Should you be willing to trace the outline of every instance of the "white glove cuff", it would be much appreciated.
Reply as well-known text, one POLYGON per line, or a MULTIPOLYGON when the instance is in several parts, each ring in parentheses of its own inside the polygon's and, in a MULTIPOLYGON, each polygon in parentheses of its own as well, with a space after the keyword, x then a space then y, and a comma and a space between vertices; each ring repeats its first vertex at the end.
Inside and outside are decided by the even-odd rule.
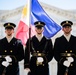
POLYGON ((73 57, 69 57, 67 58, 69 62, 73 62, 74 61, 73 57))
POLYGON ((9 66, 9 62, 5 61, 3 61, 2 64, 3 66, 8 67, 9 66))
POLYGON ((10 56, 6 56, 5 58, 7 62, 12 62, 12 60, 10 56))
POLYGON ((63 65, 67 67, 71 66, 70 65, 70 62, 66 60, 67 61, 64 61, 63 65))
POLYGON ((37 61, 39 62, 43 62, 45 60, 41 57, 37 57, 37 61))

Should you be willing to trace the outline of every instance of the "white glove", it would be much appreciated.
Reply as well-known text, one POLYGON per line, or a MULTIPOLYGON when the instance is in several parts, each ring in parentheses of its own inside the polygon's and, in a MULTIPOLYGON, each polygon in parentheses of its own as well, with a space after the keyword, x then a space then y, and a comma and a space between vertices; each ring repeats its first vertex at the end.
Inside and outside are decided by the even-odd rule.
POLYGON ((71 62, 70 62, 66 60, 67 61, 64 61, 63 65, 67 67, 69 67, 71 62))
POLYGON ((73 62, 74 60, 74 58, 73 57, 69 57, 66 59, 70 62, 73 62))
POLYGON ((27 68, 23 70, 27 72, 27 73, 31 71, 29 70, 31 69, 27 68))
POLYGON ((12 58, 10 56, 6 56, 5 58, 7 62, 12 62, 12 58))
POLYGON ((38 57, 37 60, 39 62, 43 62, 44 61, 42 57, 38 57))
POLYGON ((2 64, 3 66, 8 67, 9 66, 9 62, 5 61, 3 61, 2 64))
POLYGON ((31 69, 27 68, 25 69, 24 70, 24 74, 27 75, 29 75, 27 74, 31 71, 29 70, 31 69))

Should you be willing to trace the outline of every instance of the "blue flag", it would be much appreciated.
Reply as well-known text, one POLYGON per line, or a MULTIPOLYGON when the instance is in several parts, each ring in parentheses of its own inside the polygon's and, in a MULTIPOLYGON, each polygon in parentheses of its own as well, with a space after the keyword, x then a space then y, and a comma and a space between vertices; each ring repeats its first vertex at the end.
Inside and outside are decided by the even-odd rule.
POLYGON ((59 31, 61 30, 61 27, 51 19, 43 9, 39 3, 38 0, 30 0, 32 1, 31 4, 31 24, 34 25, 34 22, 38 21, 42 21, 45 22, 46 26, 45 24, 44 31, 44 33, 43 33, 47 38, 51 38, 53 36, 59 31))

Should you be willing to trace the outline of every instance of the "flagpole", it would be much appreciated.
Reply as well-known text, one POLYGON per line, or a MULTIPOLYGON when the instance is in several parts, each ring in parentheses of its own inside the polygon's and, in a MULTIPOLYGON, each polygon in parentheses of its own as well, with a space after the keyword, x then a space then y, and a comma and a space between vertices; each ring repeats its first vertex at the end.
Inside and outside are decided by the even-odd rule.
POLYGON ((28 0, 28 20, 29 32, 29 62, 30 60, 30 47, 31 35, 31 0, 28 0))

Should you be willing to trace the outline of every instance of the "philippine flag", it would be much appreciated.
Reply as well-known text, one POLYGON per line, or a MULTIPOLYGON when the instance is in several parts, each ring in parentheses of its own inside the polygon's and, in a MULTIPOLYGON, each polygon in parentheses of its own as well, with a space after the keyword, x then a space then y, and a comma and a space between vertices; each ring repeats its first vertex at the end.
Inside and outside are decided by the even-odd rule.
MULTIPOLYGON (((46 24, 44 30, 44 34, 43 32, 44 36, 47 36, 45 37, 50 38, 54 36, 57 32, 61 30, 61 26, 60 26, 50 18, 47 14, 43 9, 39 3, 38 0, 28 0, 31 1, 31 6, 30 11, 31 15, 30 13, 31 27, 31 36, 35 35, 34 22, 38 21, 42 21, 46 23, 44 24, 46 24)), ((21 39, 23 44, 26 44, 26 42, 29 37, 29 26, 28 22, 29 18, 28 15, 28 11, 26 10, 30 9, 28 7, 28 2, 24 8, 23 7, 22 15, 21 19, 19 23, 16 35, 16 38, 21 39)))

